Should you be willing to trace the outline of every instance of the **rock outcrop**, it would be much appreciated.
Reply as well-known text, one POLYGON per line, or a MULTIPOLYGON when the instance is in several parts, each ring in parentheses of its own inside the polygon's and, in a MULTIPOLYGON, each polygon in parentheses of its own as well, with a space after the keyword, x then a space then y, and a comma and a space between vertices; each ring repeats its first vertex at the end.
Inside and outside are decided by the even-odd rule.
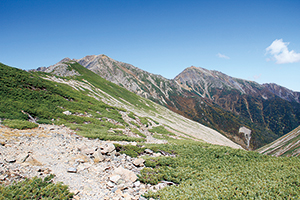
POLYGON ((59 62, 46 68, 47 67, 40 67, 35 70, 30 70, 33 71, 40 71, 48 73, 52 73, 58 76, 63 76, 63 77, 67 76, 71 76, 80 75, 78 72, 72 69, 69 69, 69 65, 65 63, 70 62, 75 62, 68 58, 64 58, 59 62))

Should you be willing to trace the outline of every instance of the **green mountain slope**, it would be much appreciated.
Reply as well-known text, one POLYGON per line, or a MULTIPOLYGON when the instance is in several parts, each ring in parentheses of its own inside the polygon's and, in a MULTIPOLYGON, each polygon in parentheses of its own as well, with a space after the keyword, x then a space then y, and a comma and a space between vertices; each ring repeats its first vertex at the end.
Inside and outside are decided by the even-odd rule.
MULTIPOLYGON (((166 181, 172 185, 156 192, 150 192, 143 196, 164 199, 295 199, 299 198, 300 175, 299 158, 279 158, 263 155, 256 152, 249 152, 242 149, 219 133, 198 123, 188 119, 146 99, 140 97, 119 86, 107 81, 73 61, 67 61, 60 72, 61 76, 55 76, 51 74, 38 72, 28 72, 0 64, 0 118, 29 120, 27 113, 38 121, 60 124, 64 124, 74 129, 78 133, 87 137, 111 140, 148 141, 150 136, 166 140, 167 144, 140 143, 155 152, 169 152, 175 156, 145 157, 145 167, 141 172, 138 180, 144 183, 155 184, 162 181, 166 181), (125 131, 133 128, 132 135, 125 131), (71 76, 63 76, 66 74, 74 74, 71 76), (153 133, 139 132, 143 130, 153 133), (208 143, 219 144, 221 145, 213 145, 208 143), (199 142, 199 140, 208 142, 199 142)), ((133 154, 144 149, 137 146, 126 145, 122 147, 118 144, 117 149, 125 149, 122 153, 133 154)))
POLYGON ((289 157, 293 156, 298 157, 300 154, 300 126, 299 126, 287 134, 279 138, 273 142, 263 147, 258 149, 257 152, 267 155, 277 156, 285 156, 289 157))
POLYGON ((2 64, 0 69, 1 99, 0 118, 28 120, 27 113, 38 121, 59 124, 64 124, 75 130, 80 134, 92 138, 98 138, 108 140, 149 141, 157 139, 170 139, 171 137, 184 137, 191 138, 215 144, 226 145, 237 148, 242 148, 216 131, 181 116, 167 109, 137 95, 119 86, 104 79, 75 62, 72 61, 65 63, 65 72, 75 71, 77 75, 64 77, 54 76, 50 74, 38 72, 28 72, 6 66, 2 64), (151 134, 151 130, 157 126, 162 126, 157 133, 151 134), (167 129, 169 134, 164 134, 167 129))
MULTIPOLYGON (((75 61, 109 81, 121 86, 128 90, 162 105, 188 118, 210 127, 218 131, 235 142, 247 149, 256 149, 275 140, 279 137, 287 133, 299 125, 300 121, 300 106, 299 99, 300 93, 294 92, 283 87, 273 84, 267 84, 261 85, 255 82, 234 78, 220 72, 205 69, 192 66, 186 69, 176 77, 170 80, 158 75, 147 72, 129 64, 117 61, 104 55, 91 55, 75 61), (239 133, 239 128, 244 126, 251 129, 251 136, 250 145, 248 148, 245 136, 239 133)), ((62 63, 57 64, 40 70, 59 75, 61 72, 60 70, 62 63)))

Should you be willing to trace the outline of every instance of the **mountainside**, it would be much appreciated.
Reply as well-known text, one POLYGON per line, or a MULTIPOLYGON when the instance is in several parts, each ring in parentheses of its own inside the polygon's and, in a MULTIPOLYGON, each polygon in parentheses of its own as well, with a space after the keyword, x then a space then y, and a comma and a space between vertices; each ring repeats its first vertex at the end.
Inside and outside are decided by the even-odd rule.
POLYGON ((270 91, 276 95, 286 100, 291 102, 295 102, 300 103, 300 92, 295 92, 286 88, 273 83, 269 83, 271 84, 263 84, 263 86, 267 88, 270 91))
MULTIPOLYGON (((53 70, 61 76, 43 72, 28 72, 0 64, 0 153, 0 199, 53 197, 70 199, 66 196, 76 199, 143 199, 147 198, 164 199, 210 199, 214 197, 221 199, 275 199, 279 197, 290 199, 299 198, 299 158, 277 158, 245 150, 218 132, 173 112, 166 108, 106 80, 72 60, 59 63, 53 70), (53 182, 47 176, 50 172, 54 182, 61 181, 67 185, 57 184, 50 188, 46 185, 53 182), (18 130, 21 126, 32 129, 18 130), (38 178, 19 181, 34 176, 38 178), (19 183, 7 186, 15 180, 19 183), (72 193, 66 191, 68 185, 72 193), (52 123, 56 125, 44 125, 52 123)), ((240 127, 239 132, 248 139, 252 137, 247 127, 240 127)), ((208 108, 210 104, 209 99, 203 99, 203 108, 208 108)), ((224 110, 216 105, 216 109, 224 110)))
POLYGON ((192 67, 186 69, 174 79, 183 87, 188 88, 204 98, 209 99, 226 110, 245 118, 258 125, 266 128, 270 130, 278 136, 282 136, 300 124, 300 104, 298 103, 297 92, 293 93, 289 90, 274 84, 269 84, 261 85, 255 82, 234 78, 217 71, 211 71, 200 68, 192 67), (288 96, 291 101, 287 101, 287 96, 288 96))
POLYGON ((289 156, 287 157, 293 156, 298 157, 300 154, 300 126, 299 126, 287 134, 283 136, 271 143, 263 147, 258 149, 257 152, 267 155, 270 155, 278 157, 279 156, 289 156))
POLYGON ((102 78, 74 61, 69 61, 60 66, 59 72, 62 76, 58 77, 47 73, 33 72, 29 72, 9 67, 5 65, 1 64, 0 71, 1 76, 0 80, 1 88, 0 93, 2 98, 0 100, 0 118, 11 119, 21 119, 26 120, 30 118, 38 122, 54 123, 59 125, 63 124, 77 131, 77 133, 90 138, 96 138, 108 140, 124 140, 128 141, 165 142, 169 139, 193 139, 215 144, 230 146, 236 148, 242 148, 216 131, 175 113, 161 106, 139 96, 102 78), (80 74, 78 75, 63 77, 62 75, 72 73, 80 74))
MULTIPOLYGON (((217 130, 227 137, 244 147, 248 149, 255 149, 268 143, 287 133, 300 124, 300 114, 299 93, 291 91, 283 87, 272 84, 267 84, 261 85, 255 82, 234 78, 220 72, 208 70, 196 67, 189 67, 173 79, 167 79, 159 75, 152 74, 142 70, 132 65, 114 60, 104 55, 95 55, 82 58, 75 61, 104 78, 125 88, 141 96, 163 105, 176 112, 193 120, 217 130), (247 139, 238 131, 241 126, 248 127, 251 131, 251 138, 249 147, 247 145, 247 139)), ((57 75, 61 74, 61 69, 58 74, 54 68, 48 67, 47 71, 57 75)))

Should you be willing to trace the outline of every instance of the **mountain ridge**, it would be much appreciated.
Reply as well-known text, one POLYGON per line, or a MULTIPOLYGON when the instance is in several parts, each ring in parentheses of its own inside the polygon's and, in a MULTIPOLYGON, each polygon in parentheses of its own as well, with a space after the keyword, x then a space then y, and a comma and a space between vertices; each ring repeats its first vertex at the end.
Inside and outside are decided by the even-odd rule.
POLYGON ((71 78, 44 73, 28 72, 9 67, 0 63, 0 71, 1 75, 0 82, 3 87, 0 91, 2 97, 0 107, 0 118, 11 119, 28 119, 27 115, 21 112, 22 110, 35 118, 49 123, 64 124, 86 137, 110 140, 116 139, 128 141, 156 141, 158 138, 163 139, 175 137, 176 138, 191 138, 200 141, 221 145, 230 146, 234 148, 242 148, 241 146, 233 142, 218 132, 197 122, 191 120, 149 100, 141 97, 115 84, 108 81, 74 61, 66 62, 66 71, 76 71, 79 75, 75 75, 71 78))
POLYGON ((299 116, 300 110, 299 101, 297 92, 290 91, 285 91, 283 87, 277 86, 261 85, 255 82, 231 77, 221 72, 192 66, 184 70, 173 79, 168 79, 158 75, 147 72, 132 65, 114 60, 102 54, 98 55, 88 56, 80 59, 72 59, 75 61, 109 81, 119 85, 134 93, 167 107, 171 110, 219 131, 227 137, 240 144, 245 148, 247 140, 237 133, 240 126, 245 126, 253 130, 252 135, 251 148, 257 148, 276 139, 294 128, 299 124, 300 120, 299 116), (276 107, 282 108, 284 113, 277 114, 272 108, 276 107), (281 89, 281 92, 277 91, 277 88, 281 89), (280 128, 285 126, 285 130, 280 128))

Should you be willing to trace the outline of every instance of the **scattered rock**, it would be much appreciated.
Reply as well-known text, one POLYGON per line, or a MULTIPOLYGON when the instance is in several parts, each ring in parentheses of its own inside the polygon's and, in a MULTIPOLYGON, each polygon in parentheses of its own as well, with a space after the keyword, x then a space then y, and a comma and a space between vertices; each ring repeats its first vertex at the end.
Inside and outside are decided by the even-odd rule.
POLYGON ((111 188, 115 186, 115 184, 111 182, 107 182, 106 185, 107 183, 108 188, 111 188))
POLYGON ((119 182, 117 181, 122 177, 119 175, 113 175, 109 177, 111 182, 115 183, 119 182))
POLYGON ((69 167, 71 168, 68 168, 67 172, 72 173, 77 173, 77 169, 73 167, 69 167))
POLYGON ((153 157, 158 157, 163 155, 160 153, 153 153, 153 157))
POLYGON ((135 159, 133 162, 134 165, 138 167, 143 167, 144 165, 145 160, 142 158, 137 158, 139 159, 135 159))
POLYGON ((102 154, 106 154, 111 152, 115 150, 115 146, 111 143, 105 143, 104 145, 99 148, 101 148, 101 152, 102 154))
POLYGON ((30 155, 27 153, 22 153, 17 156, 17 161, 21 163, 25 162, 26 160, 30 155))
POLYGON ((122 191, 119 189, 118 188, 115 192, 115 194, 123 195, 122 191))
POLYGON ((63 114, 67 115, 71 115, 72 113, 69 111, 64 111, 63 114))
POLYGON ((27 163, 34 166, 40 166, 43 164, 37 160, 31 155, 29 155, 26 159, 26 163, 27 163))
POLYGON ((0 145, 3 146, 5 145, 5 140, 1 139, 0 140, 0 145))
MULTIPOLYGON (((137 180, 137 176, 144 165, 144 159, 140 158, 134 158, 117 152, 113 143, 97 139, 93 140, 76 135, 73 131, 64 126, 46 125, 40 125, 38 129, 22 130, 10 129, 6 127, 0 126, 0 138, 3 138, 3 134, 12 135, 8 139, 2 140, 5 146, 0 145, 0 179, 1 183, 7 184, 36 176, 41 178, 45 177, 50 173, 55 175, 53 182, 62 182, 70 187, 68 188, 75 193, 74 199, 87 199, 91 200, 106 199, 138 199, 145 200, 140 196, 151 188, 137 180)), ((137 145, 135 142, 115 141, 113 142, 123 145, 137 145)), ((144 152, 152 156, 154 152, 149 149, 144 152)))
POLYGON ((102 154, 100 151, 96 151, 94 154, 94 162, 97 163, 101 162, 105 160, 105 156, 103 155, 102 154))
POLYGON ((9 157, 4 159, 6 160, 5 161, 8 163, 12 163, 16 162, 16 159, 9 157))
POLYGON ((121 166, 117 168, 114 172, 116 174, 118 174, 123 177, 123 179, 127 181, 134 182, 137 180, 137 177, 135 173, 129 170, 125 169, 121 166))
POLYGON ((141 183, 140 181, 137 181, 132 185, 137 188, 140 187, 141 183))
POLYGON ((145 149, 144 152, 147 154, 151 154, 149 155, 153 154, 153 151, 149 149, 145 149))
POLYGON ((0 175, 0 179, 1 181, 5 180, 8 176, 9 175, 0 175))

